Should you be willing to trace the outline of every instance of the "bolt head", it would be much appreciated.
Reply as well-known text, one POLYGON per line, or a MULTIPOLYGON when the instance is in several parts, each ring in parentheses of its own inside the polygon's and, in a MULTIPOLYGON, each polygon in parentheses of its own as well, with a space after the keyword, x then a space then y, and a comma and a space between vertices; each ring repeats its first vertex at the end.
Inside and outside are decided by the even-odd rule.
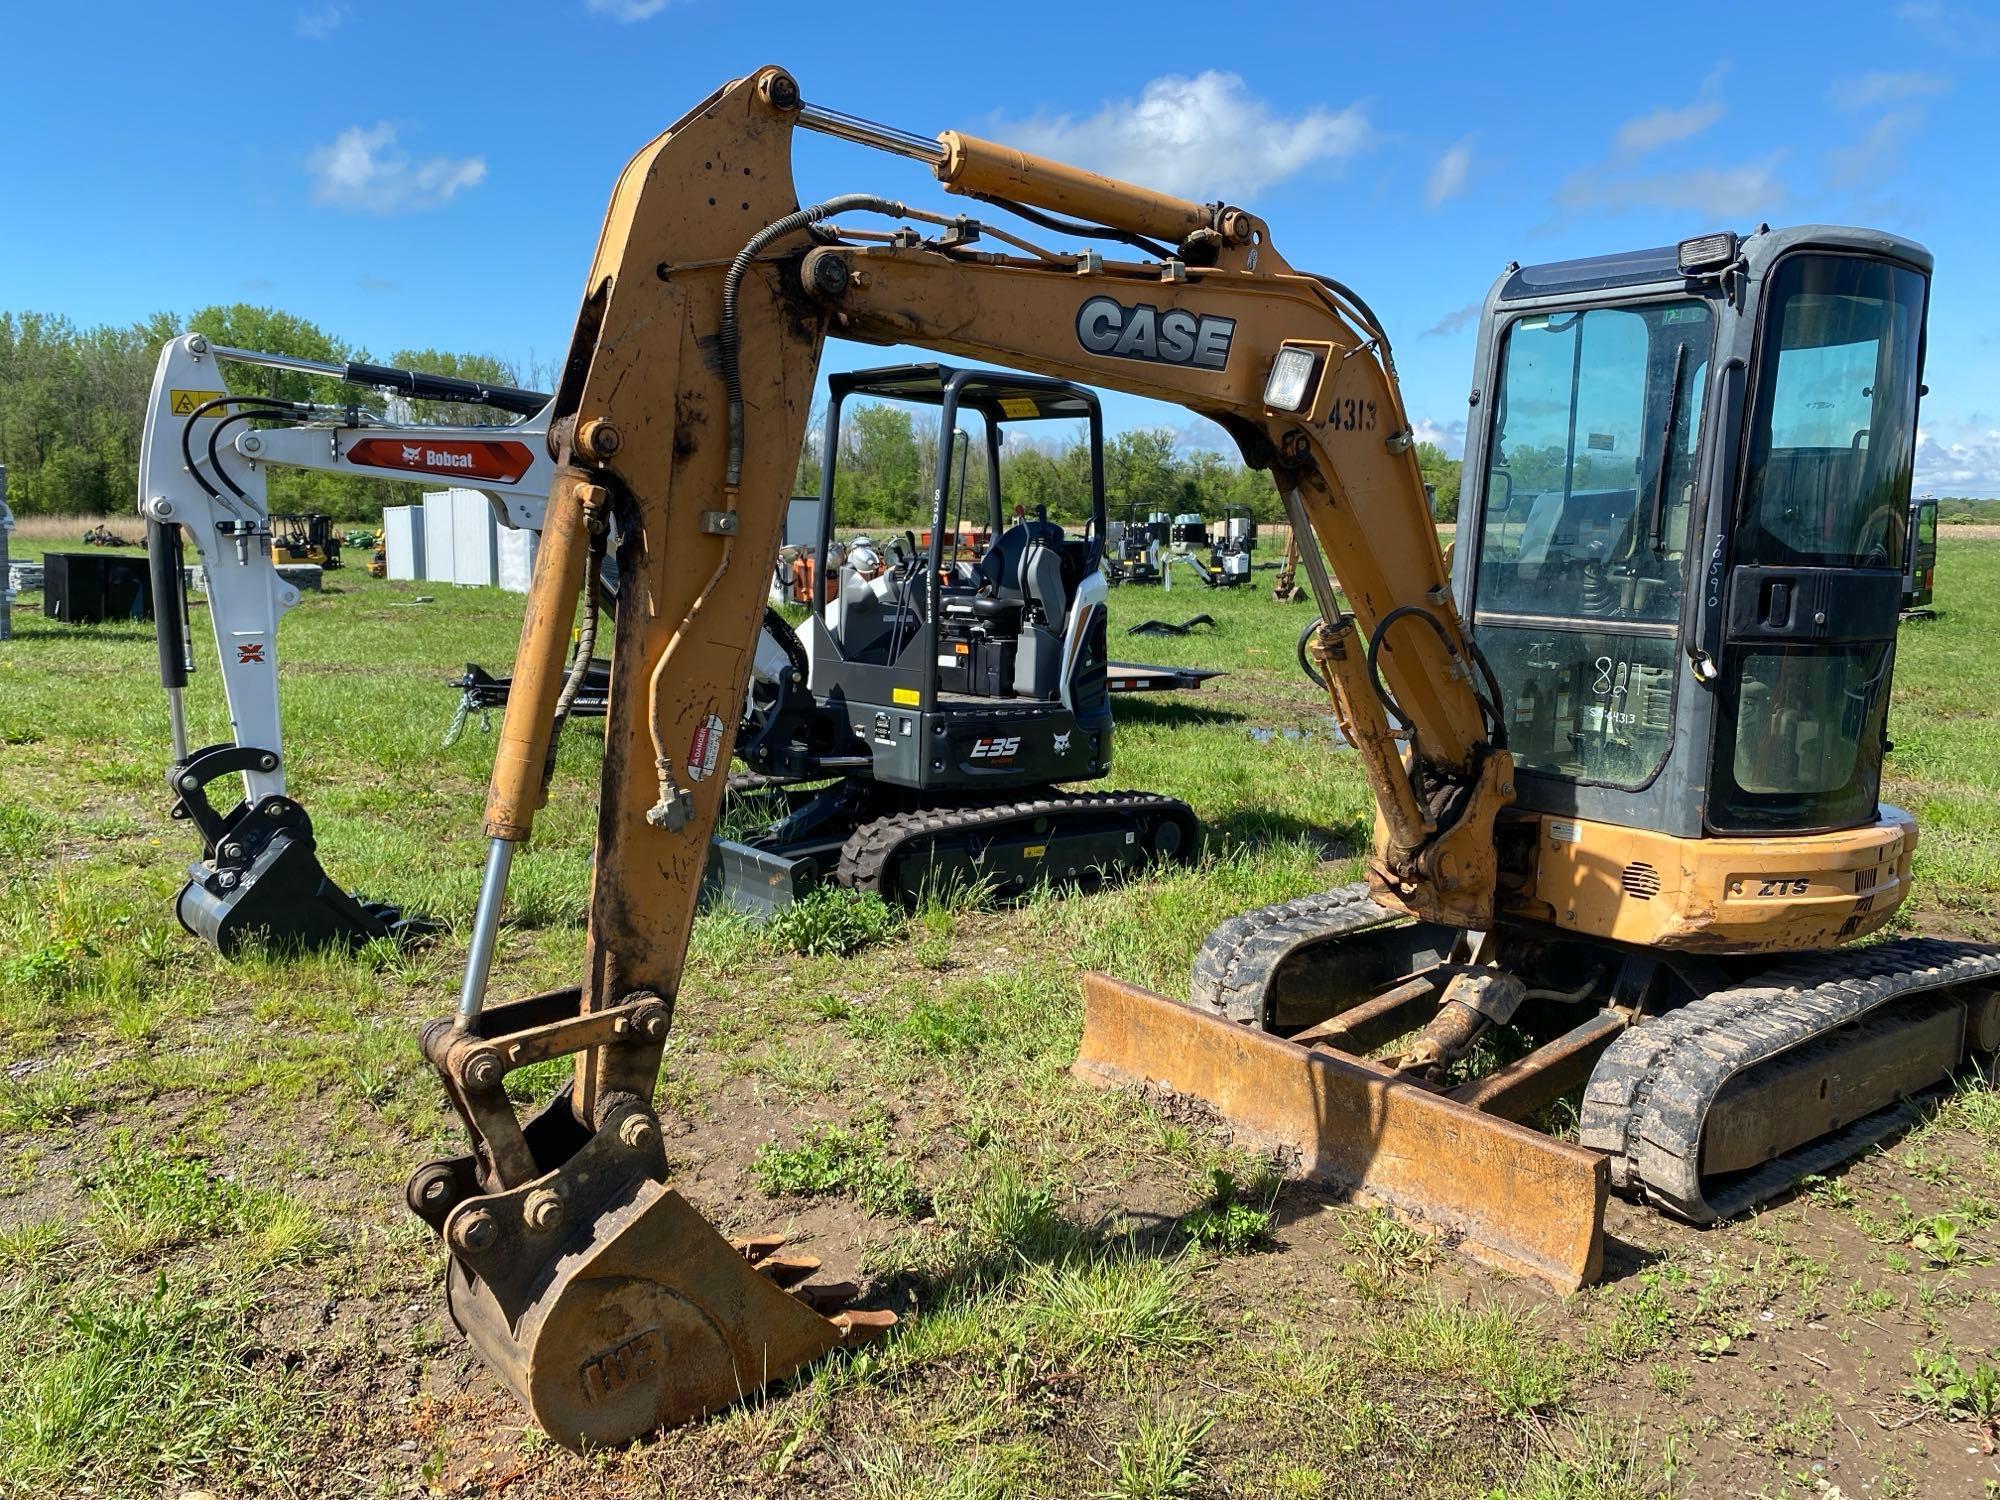
POLYGON ((656 1148, 659 1142, 659 1130, 651 1117, 641 1111, 628 1116, 619 1128, 619 1140, 626 1148, 637 1151, 648 1151, 656 1148))
POLYGON ((663 1008, 654 1007, 649 1009, 639 1022, 640 1031, 649 1040, 659 1040, 665 1037, 669 1029, 669 1017, 663 1008))
POLYGON ((491 1051, 479 1051, 466 1061, 462 1071, 464 1086, 477 1090, 487 1090, 497 1087, 503 1079, 505 1070, 498 1055, 491 1051))
POLYGON ((539 1188, 527 1195, 523 1205, 524 1220, 533 1231, 544 1232, 552 1228, 560 1221, 562 1214, 561 1194, 550 1188, 539 1188))
POLYGON ((482 1209, 465 1213, 453 1221, 452 1236, 455 1246, 462 1252, 475 1254, 492 1247, 498 1237, 498 1225, 490 1213, 482 1209))

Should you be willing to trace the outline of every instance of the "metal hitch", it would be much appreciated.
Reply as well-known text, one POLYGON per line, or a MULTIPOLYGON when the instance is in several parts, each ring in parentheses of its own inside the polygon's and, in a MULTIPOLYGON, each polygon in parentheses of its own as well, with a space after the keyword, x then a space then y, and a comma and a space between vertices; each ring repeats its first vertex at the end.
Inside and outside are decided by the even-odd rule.
POLYGON ((1206 1101, 1247 1138, 1296 1156, 1302 1176, 1433 1226, 1474 1257, 1514 1273, 1534 1275, 1566 1293, 1601 1277, 1608 1167, 1601 1154, 1554 1139, 1352 1055, 1290 1041, 1192 1008, 1101 974, 1084 975, 1085 1021, 1075 1074, 1101 1085, 1155 1086, 1206 1101))
POLYGON ((792 1374, 840 1345, 875 1337, 897 1321, 888 1311, 834 1311, 852 1287, 800 1285, 820 1267, 812 1258, 781 1256, 776 1238, 730 1243, 671 1187, 658 1121, 645 1097, 616 1086, 656 1074, 667 1021, 666 1005, 649 995, 601 1012, 579 1012, 579 991, 566 990, 484 1010, 468 1028, 435 1022, 423 1043, 474 1139, 473 1154, 425 1164, 408 1181, 408 1206, 442 1236, 450 1253, 444 1288, 448 1313, 484 1361, 556 1441, 573 1448, 622 1443, 706 1416, 792 1374), (508 1070, 551 1057, 591 1052, 612 1088, 599 1093, 587 1127, 580 1117, 573 1084, 522 1125, 502 1087, 508 1070))

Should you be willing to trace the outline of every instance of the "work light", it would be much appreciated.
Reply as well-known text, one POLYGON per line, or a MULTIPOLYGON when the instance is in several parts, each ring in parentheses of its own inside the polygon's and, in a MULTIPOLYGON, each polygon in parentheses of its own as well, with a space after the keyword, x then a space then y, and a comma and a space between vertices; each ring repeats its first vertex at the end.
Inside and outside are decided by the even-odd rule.
POLYGON ((1677 248, 1678 268, 1684 276, 1721 269, 1734 261, 1737 255, 1738 241, 1734 232, 1725 231, 1681 241, 1677 248))
POLYGON ((1278 352, 1268 377, 1264 397, 1267 407, 1279 411, 1298 412, 1308 403, 1320 358, 1312 349, 1286 344, 1278 352))

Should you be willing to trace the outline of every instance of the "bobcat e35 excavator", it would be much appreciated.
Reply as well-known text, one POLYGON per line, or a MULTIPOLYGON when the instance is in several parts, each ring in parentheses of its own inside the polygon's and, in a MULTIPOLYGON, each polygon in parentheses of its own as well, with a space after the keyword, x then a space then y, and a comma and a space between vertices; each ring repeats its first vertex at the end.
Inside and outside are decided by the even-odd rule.
POLYGON ((812 1270, 761 1240, 731 1246, 671 1187, 652 1099, 823 340, 910 344, 1179 403, 1222 424, 1280 492, 1325 621, 1312 652, 1380 806, 1366 883, 1227 923, 1203 950, 1192 1006, 1089 975, 1079 1074, 1096 1081, 1162 1084, 1209 1100, 1249 1135, 1291 1146, 1304 1173, 1429 1219, 1476 1253, 1572 1287, 1597 1275, 1610 1185, 1697 1221, 1732 1212, 1844 1157, 1904 1118, 1902 1101, 1996 1040, 1995 949, 1919 937, 1840 951, 1883 927, 1908 893, 1915 826, 1878 800, 1931 259, 1893 234, 1821 227, 1710 236, 1661 250, 1507 272, 1488 299, 1479 348, 1456 579, 1446 576, 1384 328, 1348 287, 1292 267, 1254 214, 1137 188, 954 131, 930 140, 805 103, 790 73, 769 67, 722 87, 634 157, 614 189, 551 415, 554 484, 486 812, 487 868, 457 1013, 426 1028, 423 1045, 473 1140, 469 1153, 419 1168, 406 1196, 447 1245, 450 1316, 558 1441, 617 1441, 718 1408, 890 1320, 783 1289, 812 1270), (545 796, 551 729, 578 592, 615 516, 622 574, 586 954, 574 988, 486 1004, 509 866, 545 796), (860 191, 800 208, 789 163, 799 126, 918 160, 951 192, 989 203, 1082 250, 860 191), (574 1081, 524 1121, 502 1086, 514 1068, 573 1055, 574 1081), (1559 1141, 1516 1121, 1583 1082, 1581 1138, 1559 1141), (1514 1062, 1473 1071, 1485 1034, 1510 1041, 1514 1062))

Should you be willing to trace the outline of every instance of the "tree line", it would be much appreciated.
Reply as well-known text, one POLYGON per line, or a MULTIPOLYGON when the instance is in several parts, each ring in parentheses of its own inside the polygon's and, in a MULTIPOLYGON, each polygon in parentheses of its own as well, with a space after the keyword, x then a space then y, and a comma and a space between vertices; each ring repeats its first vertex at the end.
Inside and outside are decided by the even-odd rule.
MULTIPOLYGON (((1270 477, 1210 448, 1185 446, 1171 430, 1138 428, 1108 436, 1103 449, 1107 515, 1114 521, 1152 512, 1196 513, 1214 521, 1229 507, 1244 507, 1259 523, 1283 521, 1283 505, 1270 477)), ((937 467, 939 430, 917 407, 856 401, 845 408, 835 463, 835 506, 841 525, 927 526, 937 467)), ((1078 428, 1068 439, 1037 438, 1032 427, 1004 426, 999 469, 1003 513, 1010 516, 1017 505, 1031 516, 1044 506, 1050 519, 1078 525, 1089 512, 1089 448, 1080 423, 1049 423, 1049 429, 1078 428)), ((953 455, 947 515, 983 526, 989 509, 984 434, 973 419, 962 452, 953 455)), ((1420 443, 1416 450, 1439 520, 1456 520, 1461 466, 1435 444, 1420 443)), ((819 495, 824 413, 816 414, 798 466, 796 494, 819 495)))
MULTIPOLYGON (((275 309, 240 303, 205 307, 184 318, 165 312, 132 324, 81 328, 58 314, 0 312, 0 464, 7 466, 9 503, 18 516, 116 514, 135 509, 140 437, 153 372, 162 346, 183 332, 201 332, 219 344, 333 363, 377 358, 307 320, 275 309)), ((1260 521, 1281 520, 1282 506, 1268 476, 1208 448, 1187 446, 1166 430, 1138 429, 1112 435, 1105 443, 1105 482, 1109 515, 1196 512, 1213 519, 1239 504, 1260 521)), ((838 515, 856 525, 915 525, 927 521, 939 434, 918 408, 856 401, 846 409, 836 471, 838 515)), ((1071 440, 1036 440, 1031 429, 1009 424, 1000 462, 1003 505, 1077 524, 1088 513, 1089 453, 1078 424, 1047 424, 1054 430, 1079 429, 1071 440)), ((273 511, 319 511, 342 520, 374 520, 385 505, 410 503, 418 486, 348 475, 303 472, 273 467, 266 474, 273 511)), ((357 405, 378 415, 390 415, 385 397, 319 377, 225 363, 222 376, 231 392, 357 405)), ((378 362, 526 388, 547 388, 548 370, 522 368, 491 355, 402 348, 378 362)), ((1432 444, 1420 444, 1419 458, 1442 520, 1455 518, 1460 466, 1432 444)), ((395 420, 471 422, 500 420, 497 412, 447 403, 399 401, 395 420)), ((982 523, 987 505, 983 434, 973 434, 964 489, 969 524, 982 523)), ((796 493, 818 495, 822 412, 799 458, 796 493)))

